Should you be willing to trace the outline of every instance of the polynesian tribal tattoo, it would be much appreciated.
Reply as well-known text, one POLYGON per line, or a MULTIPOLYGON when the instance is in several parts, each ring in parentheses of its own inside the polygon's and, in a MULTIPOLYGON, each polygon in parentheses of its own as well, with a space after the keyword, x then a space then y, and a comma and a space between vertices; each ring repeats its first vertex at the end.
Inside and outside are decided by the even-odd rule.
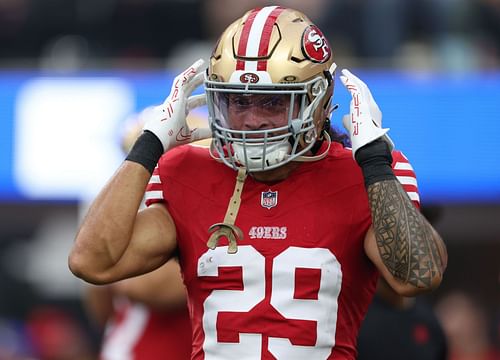
POLYGON ((442 262, 431 227, 419 211, 412 203, 404 190, 397 180, 386 180, 369 185, 367 190, 371 209, 376 240, 382 260, 393 276, 416 287, 427 287, 431 285, 431 281, 435 274, 442 269, 442 262))

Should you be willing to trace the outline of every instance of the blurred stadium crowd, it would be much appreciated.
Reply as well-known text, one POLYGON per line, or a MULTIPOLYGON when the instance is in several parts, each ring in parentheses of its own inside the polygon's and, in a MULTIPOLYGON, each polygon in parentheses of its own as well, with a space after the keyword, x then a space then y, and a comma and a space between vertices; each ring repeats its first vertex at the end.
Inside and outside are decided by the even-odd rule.
MULTIPOLYGON (((138 68, 182 68, 199 57, 208 57, 216 37, 230 22, 249 8, 272 3, 302 10, 323 29, 333 48, 339 63, 366 68, 438 69, 447 71, 496 70, 500 69, 500 0, 309 0, 305 1, 191 0, 0 0, 0 70, 38 69, 72 73, 83 69, 138 68)), ((38 272, 31 272, 31 279, 13 275, 16 271, 26 273, 25 269, 50 266, 51 250, 65 258, 69 245, 59 246, 62 234, 72 239, 80 213, 75 204, 16 204, 1 204, 0 254, 3 263, 0 267, 0 360, 66 360, 95 359, 100 334, 87 319, 78 296, 79 283, 75 280, 47 279, 39 282, 43 289, 32 286, 38 272), (27 240, 13 251, 10 245, 20 239, 31 239, 36 236, 38 242, 27 240), (49 218, 43 217, 49 212, 54 215, 49 218), (21 261, 29 253, 29 260, 21 261)), ((465 274, 458 271, 440 293, 431 298, 447 336, 451 359, 496 359, 495 349, 500 347, 500 322, 494 317, 500 310, 498 293, 500 278, 493 278, 497 293, 476 294, 472 291, 479 275, 465 274), (468 292, 455 289, 461 281, 469 285, 468 292), (485 298, 488 304, 487 310, 481 303, 485 298)), ((480 247, 467 243, 450 249, 450 267, 463 260, 480 247)), ((497 255, 485 244, 469 264, 472 269, 489 255, 492 269, 499 277, 497 255)))
MULTIPOLYGON (((217 34, 239 14, 246 9, 271 2, 246 0, 236 2, 223 0, 87 0, 1 0, 0 5, 0 57, 3 66, 16 67, 44 65, 47 59, 59 58, 57 65, 88 67, 157 64, 165 59, 178 56, 178 51, 191 45, 207 41, 211 44, 217 34)), ((292 0, 275 2, 305 11, 325 32, 338 56, 360 63, 364 66, 391 67, 437 67, 459 69, 470 67, 490 68, 499 66, 500 48, 500 4, 498 0, 385 0, 381 1, 313 0, 307 2, 292 0)))

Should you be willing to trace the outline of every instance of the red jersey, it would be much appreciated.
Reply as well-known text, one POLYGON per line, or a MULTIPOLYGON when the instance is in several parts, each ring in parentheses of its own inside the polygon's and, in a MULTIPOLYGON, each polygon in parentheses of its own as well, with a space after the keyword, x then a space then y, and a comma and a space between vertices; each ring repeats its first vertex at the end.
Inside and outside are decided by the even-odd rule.
POLYGON ((187 308, 181 308, 175 311, 165 312, 154 311, 143 304, 130 302, 124 298, 119 298, 115 305, 115 314, 107 326, 100 355, 100 360, 155 360, 159 359, 178 360, 189 360, 192 348, 190 320, 187 308))
MULTIPOLYGON (((355 359, 357 333, 374 293, 379 272, 365 254, 363 241, 372 221, 363 176, 350 151, 333 142, 327 157, 320 161, 304 163, 285 180, 271 185, 258 182, 249 176, 245 181, 241 196, 241 204, 235 223, 243 232, 244 238, 238 241, 237 254, 227 254, 227 243, 222 239, 215 251, 207 248, 208 230, 211 225, 223 221, 236 181, 236 172, 211 158, 207 149, 191 146, 182 146, 170 151, 162 157, 151 179, 146 196, 146 204, 164 202, 176 224, 181 267, 188 292, 188 300, 193 329, 193 359, 355 359)), ((398 152, 394 152, 395 162, 408 163, 398 152)), ((405 165, 405 177, 412 170, 405 165)))

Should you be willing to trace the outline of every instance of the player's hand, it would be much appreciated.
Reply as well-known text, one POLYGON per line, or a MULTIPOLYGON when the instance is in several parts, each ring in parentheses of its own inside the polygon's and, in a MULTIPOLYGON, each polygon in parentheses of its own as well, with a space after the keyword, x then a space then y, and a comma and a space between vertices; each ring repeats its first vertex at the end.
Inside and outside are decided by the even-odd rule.
POLYGON ((343 68, 340 79, 351 95, 352 99, 350 103, 350 113, 343 116, 343 125, 349 133, 352 145, 353 158, 357 150, 367 144, 372 142, 377 139, 380 138, 388 143, 391 151, 395 146, 387 134, 388 128, 382 130, 382 114, 371 93, 366 84, 348 70, 343 68))
POLYGON ((195 89, 203 83, 204 73, 199 71, 202 67, 204 62, 201 58, 174 79, 170 94, 161 105, 151 107, 144 110, 140 116, 144 124, 143 130, 148 130, 158 137, 162 144, 165 152, 179 145, 211 137, 211 131, 207 128, 196 128, 190 129, 186 122, 186 117, 190 110, 196 107, 206 104, 206 94, 190 96, 195 89))

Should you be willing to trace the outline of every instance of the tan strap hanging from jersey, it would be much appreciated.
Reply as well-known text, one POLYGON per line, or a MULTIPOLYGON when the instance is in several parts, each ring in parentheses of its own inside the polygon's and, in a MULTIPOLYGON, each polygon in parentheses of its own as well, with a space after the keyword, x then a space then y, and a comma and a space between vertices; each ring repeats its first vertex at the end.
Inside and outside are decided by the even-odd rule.
POLYGON ((237 252, 237 240, 243 239, 243 232, 239 227, 234 224, 238 213, 241 202, 241 196, 243 187, 247 174, 246 167, 239 167, 234 191, 229 203, 228 206, 223 223, 217 223, 210 226, 209 233, 213 232, 207 242, 207 246, 211 249, 215 249, 221 237, 226 237, 228 240, 228 253, 232 254, 237 252))

